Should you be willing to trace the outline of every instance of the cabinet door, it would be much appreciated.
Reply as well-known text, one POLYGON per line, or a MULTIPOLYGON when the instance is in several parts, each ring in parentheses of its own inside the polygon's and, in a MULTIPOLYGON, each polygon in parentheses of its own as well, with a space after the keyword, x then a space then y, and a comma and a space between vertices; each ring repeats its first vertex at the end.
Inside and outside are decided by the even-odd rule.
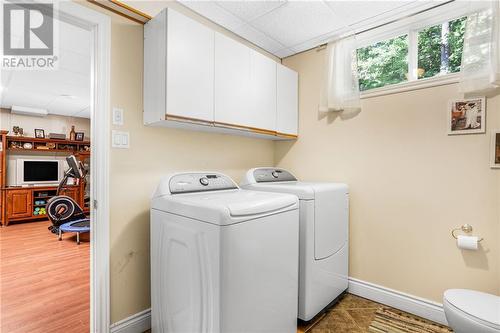
POLYGON ((167 8, 144 25, 144 50, 143 69, 144 73, 143 92, 143 114, 144 124, 154 124, 165 120, 166 106, 166 50, 167 8))
POLYGON ((184 15, 168 8, 167 49, 167 66, 166 73, 159 73, 167 76, 166 98, 167 108, 166 114, 209 121, 213 121, 214 115, 214 31, 184 15))
POLYGON ((297 135, 298 131, 298 73, 280 64, 277 64, 277 122, 276 126, 279 133, 297 135))
POLYGON ((7 191, 7 218, 19 218, 28 217, 32 216, 32 199, 30 190, 16 190, 12 191, 7 191))
POLYGON ((251 50, 244 45, 219 33, 215 33, 215 121, 221 123, 245 126, 251 126, 253 123, 250 116, 250 94, 250 62, 251 50))
POLYGON ((250 69, 251 75, 251 108, 249 116, 250 126, 271 131, 276 131, 276 78, 276 62, 268 57, 263 55, 256 51, 251 50, 251 65, 250 69))

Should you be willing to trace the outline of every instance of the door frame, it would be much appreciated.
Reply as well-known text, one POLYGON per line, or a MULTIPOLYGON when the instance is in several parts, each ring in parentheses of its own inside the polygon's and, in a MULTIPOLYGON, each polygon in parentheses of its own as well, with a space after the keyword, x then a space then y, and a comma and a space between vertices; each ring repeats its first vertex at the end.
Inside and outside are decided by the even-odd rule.
POLYGON ((58 19, 81 27, 90 31, 92 35, 91 90, 91 191, 92 198, 91 211, 90 277, 90 333, 109 333, 110 321, 110 307, 109 260, 110 256, 109 247, 109 182, 110 126, 110 65, 111 43, 111 20, 109 16, 72 1, 59 1, 56 8, 58 19))

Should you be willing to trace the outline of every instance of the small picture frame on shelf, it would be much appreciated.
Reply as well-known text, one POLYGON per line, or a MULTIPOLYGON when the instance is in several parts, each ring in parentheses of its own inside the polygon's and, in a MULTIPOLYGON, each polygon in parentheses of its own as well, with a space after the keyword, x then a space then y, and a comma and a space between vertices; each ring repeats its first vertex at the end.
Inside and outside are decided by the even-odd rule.
POLYGON ((43 139, 45 138, 45 134, 43 129, 35 129, 35 138, 43 139))
POLYGON ((492 132, 491 145, 491 168, 500 168, 500 130, 496 130, 492 132))
POLYGON ((84 133, 82 132, 76 132, 75 136, 75 140, 78 141, 84 141, 84 133))

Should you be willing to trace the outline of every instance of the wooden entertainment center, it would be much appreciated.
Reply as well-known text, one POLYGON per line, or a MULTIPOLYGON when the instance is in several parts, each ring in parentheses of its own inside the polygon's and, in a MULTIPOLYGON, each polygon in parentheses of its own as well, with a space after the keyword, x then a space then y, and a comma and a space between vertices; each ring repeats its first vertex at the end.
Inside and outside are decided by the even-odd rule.
MULTIPOLYGON (((76 141, 52 139, 46 139, 16 136, 8 136, 8 131, 0 131, 0 137, 1 141, 0 150, 0 225, 5 226, 12 222, 47 219, 47 215, 43 214, 47 201, 56 194, 57 186, 47 186, 43 185, 37 186, 7 186, 7 158, 9 152, 18 153, 57 153, 63 156, 73 154, 77 159, 83 163, 90 163, 90 141, 76 141)), ((67 186, 63 194, 73 198, 83 209, 86 214, 90 212, 90 201, 85 199, 86 186, 89 184, 85 181, 80 181, 79 184, 67 186)))

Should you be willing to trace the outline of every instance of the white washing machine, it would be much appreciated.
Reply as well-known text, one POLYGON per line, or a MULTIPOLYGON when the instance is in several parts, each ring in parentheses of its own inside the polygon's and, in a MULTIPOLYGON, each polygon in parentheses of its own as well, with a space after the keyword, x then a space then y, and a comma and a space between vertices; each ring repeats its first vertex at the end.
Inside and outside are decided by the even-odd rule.
POLYGON ((348 288, 348 261, 349 197, 347 184, 322 182, 314 183, 297 181, 296 177, 286 170, 275 168, 256 168, 248 171, 240 186, 245 189, 270 192, 289 193, 297 195, 300 200, 300 227, 299 262, 299 300, 298 317, 306 321, 310 320, 348 288))
POLYGON ((164 178, 159 185, 152 199, 151 216, 151 282, 152 332, 198 333, 205 332, 284 332, 295 333, 297 316, 299 211, 297 197, 293 195, 242 190, 228 177, 219 173, 196 172, 192 173, 180 173, 164 178))

